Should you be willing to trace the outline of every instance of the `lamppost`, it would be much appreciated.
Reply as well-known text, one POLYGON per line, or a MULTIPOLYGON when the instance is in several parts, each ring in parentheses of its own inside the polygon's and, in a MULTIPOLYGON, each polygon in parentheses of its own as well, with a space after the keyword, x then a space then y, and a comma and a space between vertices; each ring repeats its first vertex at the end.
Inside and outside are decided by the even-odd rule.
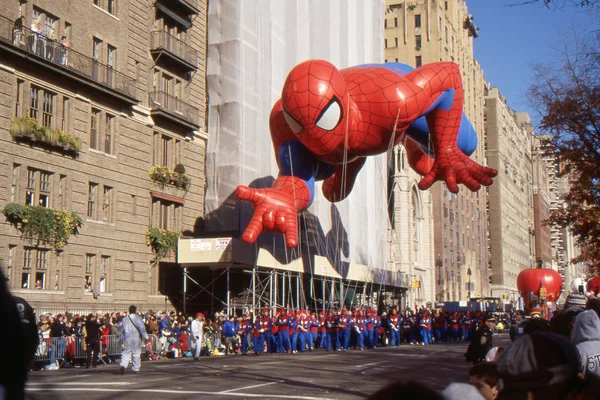
POLYGON ((467 271, 468 279, 468 298, 470 301, 471 295, 471 278, 472 272, 470 268, 469 267, 467 271))

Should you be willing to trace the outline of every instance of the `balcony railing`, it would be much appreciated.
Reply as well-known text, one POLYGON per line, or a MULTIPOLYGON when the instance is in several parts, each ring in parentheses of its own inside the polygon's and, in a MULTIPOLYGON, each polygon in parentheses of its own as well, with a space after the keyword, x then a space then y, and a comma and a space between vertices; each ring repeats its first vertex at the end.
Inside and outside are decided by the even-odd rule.
POLYGON ((36 60, 58 67, 65 72, 69 72, 92 81, 104 87, 128 96, 132 101, 135 97, 135 80, 117 71, 112 67, 101 63, 72 49, 66 47, 58 42, 47 37, 41 32, 36 32, 26 28, 0 15, 0 42, 5 42, 13 48, 22 50, 26 53, 34 56, 36 60))
POLYGON ((176 37, 169 34, 163 31, 152 31, 151 46, 151 51, 163 50, 178 58, 183 61, 195 70, 197 69, 198 59, 198 52, 176 37))
POLYGON ((191 105, 175 97, 164 92, 151 92, 149 95, 149 106, 153 112, 164 112, 178 120, 183 120, 187 126, 196 129, 199 127, 199 110, 191 105))

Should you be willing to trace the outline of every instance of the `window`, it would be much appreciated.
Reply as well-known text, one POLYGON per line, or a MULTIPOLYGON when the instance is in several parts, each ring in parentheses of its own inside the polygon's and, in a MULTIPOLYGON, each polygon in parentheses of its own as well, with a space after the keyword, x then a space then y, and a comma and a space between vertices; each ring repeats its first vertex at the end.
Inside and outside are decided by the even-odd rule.
POLYGON ((183 142, 180 140, 175 139, 174 163, 175 167, 178 164, 183 164, 182 154, 183 142))
POLYGON ((99 39, 95 37, 93 39, 93 58, 97 61, 101 62, 102 44, 102 40, 99 39))
POLYGON ((387 48, 388 48, 388 43, 387 39, 384 39, 384 47, 387 48))
POLYGON ((421 39, 421 35, 416 35, 415 37, 415 41, 416 49, 419 50, 421 49, 421 43, 422 45, 421 39))
POLYGON ((398 37, 394 38, 395 42, 395 47, 398 47, 398 38, 396 38, 398 37))
POLYGON ((107 47, 107 82, 109 86, 113 86, 114 75, 115 75, 113 70, 116 69, 116 53, 117 49, 113 46, 109 45, 107 47))
POLYGON ((33 248, 24 248, 24 253, 22 270, 21 287, 27 289, 31 289, 31 273, 33 253, 33 248))
POLYGON ((168 95, 172 95, 173 89, 172 85, 173 79, 173 78, 163 73, 163 92, 167 94, 168 95))
POLYGON ((67 42, 67 43, 71 44, 72 43, 71 39, 71 35, 72 25, 69 23, 65 21, 64 26, 64 33, 62 33, 66 36, 67 42))
POLYGON ((445 29, 445 40, 447 44, 449 36, 448 30, 447 26, 445 29))
POLYGON ((179 100, 181 100, 182 93, 181 92, 181 81, 176 79, 175 84, 175 90, 174 94, 175 100, 175 111, 180 112, 181 112, 181 106, 179 100))
POLYGON ((9 245, 8 249, 8 253, 7 274, 7 278, 9 282, 9 286, 12 286, 10 282, 11 282, 12 278, 12 273, 14 265, 14 259, 16 246, 14 245, 9 245))
POLYGON ((90 148, 98 150, 99 144, 99 140, 98 123, 100 119, 100 114, 101 114, 100 110, 92 109, 91 115, 90 134, 90 148))
POLYGON ((27 186, 25 204, 32 206, 38 205, 44 207, 50 207, 51 179, 52 174, 48 172, 28 168, 27 173, 27 186))
POLYGON ((180 230, 181 226, 183 206, 181 204, 154 198, 152 202, 151 219, 151 223, 152 227, 160 228, 161 229, 180 230))
POLYGON ((448 1, 443 2, 445 3, 444 5, 446 12, 448 9, 448 1))
POLYGON ((49 199, 50 199, 51 178, 51 174, 46 172, 40 171, 40 179, 39 198, 38 202, 40 206, 49 207, 50 205, 49 199))
POLYGON ((107 222, 112 223, 112 200, 113 188, 108 186, 104 186, 103 190, 102 209, 102 219, 107 222))
POLYGON ((109 114, 106 114, 105 124, 104 139, 104 152, 108 154, 112 154, 113 138, 114 129, 115 121, 115 117, 109 114))
POLYGON ((23 81, 19 79, 17 81, 17 88, 15 106, 15 117, 20 117, 22 112, 21 107, 22 109, 23 93, 24 81, 23 81))
POLYGON ((394 19, 394 26, 397 27, 398 25, 398 19, 396 16, 394 19))
POLYGON ((86 259, 84 275, 85 285, 85 290, 89 292, 93 289, 93 276, 95 260, 95 255, 91 254, 86 254, 86 259))
POLYGON ((56 22, 58 18, 57 18, 46 13, 45 20, 45 33, 48 38, 52 39, 56 39, 56 22))
POLYGON ((387 28, 388 26, 387 19, 384 19, 384 28, 387 28))
POLYGON ((98 184, 92 183, 90 181, 88 191, 88 204, 87 217, 93 219, 97 218, 96 217, 96 200, 98 188, 98 184))
POLYGON ((422 15, 418 14, 414 16, 415 29, 416 28, 420 28, 421 26, 421 16, 422 15))
POLYGON ((68 129, 69 108, 69 98, 65 97, 63 97, 62 107, 61 126, 61 130, 65 131, 65 133, 68 129))
POLYGON ((12 180, 11 189, 11 202, 15 202, 18 197, 18 185, 19 181, 20 165, 18 164, 13 164, 12 180))
POLYGON ((44 90, 43 95, 43 108, 42 121, 42 125, 46 127, 53 127, 54 102, 55 96, 54 94, 44 90))
POLYGON ((153 77, 153 91, 156 92, 157 92, 160 84, 160 71, 158 70, 154 70, 153 77))
POLYGON ((108 291, 108 276, 110 268, 110 256, 102 256, 101 261, 99 275, 99 284, 98 291, 103 293, 108 291))
POLYGON ((416 56, 415 59, 415 65, 417 68, 421 66, 422 66, 422 56, 416 56))
POLYGON ((107 10, 110 14, 115 15, 116 13, 116 1, 114 0, 108 0, 107 9, 107 10))
POLYGON ((137 197, 134 195, 132 195, 132 215, 135 216, 137 215, 137 197))
POLYGON ((37 87, 31 86, 30 95, 30 103, 29 116, 32 118, 37 119, 39 114, 39 94, 40 90, 37 87))
POLYGON ((100 6, 100 0, 93 0, 93 4, 97 6, 100 6))

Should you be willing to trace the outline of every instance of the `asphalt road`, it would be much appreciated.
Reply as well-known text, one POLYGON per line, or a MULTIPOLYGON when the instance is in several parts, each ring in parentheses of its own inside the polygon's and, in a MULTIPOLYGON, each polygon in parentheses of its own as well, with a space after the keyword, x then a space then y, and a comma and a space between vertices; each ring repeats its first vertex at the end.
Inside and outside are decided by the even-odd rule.
MULTIPOLYGON (((31 373, 26 392, 28 399, 75 399, 85 395, 85 400, 106 399, 168 399, 172 398, 219 399, 250 398, 273 399, 352 399, 365 398, 386 385, 397 380, 416 380, 439 391, 452 382, 467 382, 469 365, 463 360, 467 344, 442 344, 429 346, 405 345, 395 349, 383 348, 367 351, 331 352, 319 351, 293 355, 245 356, 222 356, 204 357, 199 361, 188 359, 174 359, 142 362, 141 374, 133 375, 130 368, 124 376, 119 374, 118 364, 100 366, 96 369, 71 368, 54 371, 39 371, 31 373)), ((495 345, 505 345, 507 341, 506 335, 495 335, 495 345)))

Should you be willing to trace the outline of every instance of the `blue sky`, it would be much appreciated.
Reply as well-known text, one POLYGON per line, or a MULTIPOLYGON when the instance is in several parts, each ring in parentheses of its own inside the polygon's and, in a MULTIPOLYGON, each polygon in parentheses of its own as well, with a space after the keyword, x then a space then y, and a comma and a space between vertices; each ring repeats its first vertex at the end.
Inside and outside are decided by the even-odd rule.
POLYGON ((528 111, 533 119, 537 120, 534 112, 527 107, 525 96, 527 88, 532 79, 532 63, 553 61, 552 47, 561 36, 560 30, 569 30, 574 24, 578 26, 590 26, 592 21, 590 14, 578 8, 566 7, 550 9, 537 4, 512 7, 506 5, 522 2, 522 0, 466 0, 469 11, 473 16, 475 24, 480 28, 480 36, 474 40, 475 57, 483 68, 486 79, 494 86, 498 86, 501 93, 505 96, 510 107, 517 111, 528 111))

